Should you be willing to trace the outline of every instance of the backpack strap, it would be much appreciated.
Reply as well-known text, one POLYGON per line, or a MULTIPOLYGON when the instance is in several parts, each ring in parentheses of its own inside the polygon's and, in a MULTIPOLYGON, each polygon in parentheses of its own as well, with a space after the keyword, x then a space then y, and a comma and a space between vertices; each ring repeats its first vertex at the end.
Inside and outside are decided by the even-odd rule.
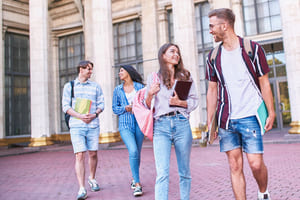
POLYGON ((252 48, 251 44, 251 40, 246 38, 243 38, 243 41, 244 49, 252 61, 253 61, 253 55, 254 57, 252 48))
POLYGON ((72 80, 71 82, 70 80, 71 88, 71 100, 74 96, 74 80, 72 80))
POLYGON ((212 51, 210 58, 211 63, 214 63, 215 59, 216 59, 217 55, 220 45, 217 45, 212 51))

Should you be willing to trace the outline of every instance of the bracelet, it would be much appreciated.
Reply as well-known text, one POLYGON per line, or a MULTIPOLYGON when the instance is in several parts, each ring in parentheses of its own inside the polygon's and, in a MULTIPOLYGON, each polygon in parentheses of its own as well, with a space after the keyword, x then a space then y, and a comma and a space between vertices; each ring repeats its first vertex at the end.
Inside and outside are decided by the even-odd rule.
POLYGON ((96 117, 97 118, 98 117, 98 113, 96 112, 95 111, 96 117))

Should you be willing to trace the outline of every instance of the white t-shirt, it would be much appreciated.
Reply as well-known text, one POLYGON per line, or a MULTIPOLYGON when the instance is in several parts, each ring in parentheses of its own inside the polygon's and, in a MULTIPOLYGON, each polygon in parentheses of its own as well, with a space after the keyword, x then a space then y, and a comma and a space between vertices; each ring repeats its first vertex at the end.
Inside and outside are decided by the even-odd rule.
POLYGON ((131 91, 133 92, 127 93, 125 91, 125 94, 129 104, 133 104, 131 103, 133 102, 136 92, 135 88, 134 90, 131 91))
POLYGON ((227 51, 222 45, 221 61, 222 71, 225 81, 226 87, 228 91, 231 102, 230 108, 231 110, 230 119, 238 119, 255 115, 258 107, 262 101, 261 97, 259 95, 257 90, 251 81, 249 76, 251 76, 247 70, 248 70, 244 61, 241 54, 241 48, 239 47, 231 51, 227 51))

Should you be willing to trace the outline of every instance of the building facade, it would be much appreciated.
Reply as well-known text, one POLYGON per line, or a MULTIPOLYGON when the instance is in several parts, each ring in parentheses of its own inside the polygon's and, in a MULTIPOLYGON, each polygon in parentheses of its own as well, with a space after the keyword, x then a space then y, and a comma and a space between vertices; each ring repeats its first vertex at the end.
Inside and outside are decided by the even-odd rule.
POLYGON ((297 46, 300 42, 300 15, 298 11, 300 7, 300 0, 177 0, 103 0, 99 1, 87 0, 2 0, 0 7, 0 27, 2 27, 0 45, 0 146, 6 146, 13 143, 28 142, 30 146, 39 146, 51 144, 55 141, 61 141, 70 140, 69 133, 64 121, 64 115, 61 108, 61 97, 64 84, 77 76, 76 65, 80 60, 85 59, 91 60, 94 64, 94 74, 92 79, 100 84, 105 96, 105 110, 100 116, 100 143, 108 143, 120 141, 120 136, 118 132, 117 118, 112 111, 112 93, 115 86, 120 83, 117 75, 120 67, 125 64, 132 65, 146 78, 149 73, 158 70, 157 52, 160 46, 167 42, 174 42, 180 46, 184 63, 191 73, 196 83, 199 96, 199 108, 192 113, 190 120, 194 138, 200 138, 206 123, 206 97, 207 83, 205 79, 205 61, 208 53, 215 45, 209 33, 208 13, 211 9, 224 7, 231 8, 236 15, 235 31, 241 36, 249 38, 261 44, 264 48, 271 71, 269 75, 274 97, 274 103, 277 115, 274 128, 281 129, 288 127, 291 134, 300 134, 300 103, 296 100, 300 98, 300 51, 297 46))

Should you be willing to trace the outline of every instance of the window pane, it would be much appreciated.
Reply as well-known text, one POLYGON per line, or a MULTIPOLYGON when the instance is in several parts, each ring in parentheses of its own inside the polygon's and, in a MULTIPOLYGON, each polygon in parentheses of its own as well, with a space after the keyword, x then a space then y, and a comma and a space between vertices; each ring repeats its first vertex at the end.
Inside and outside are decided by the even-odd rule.
POLYGON ((270 9, 270 14, 271 16, 276 15, 280 15, 280 8, 278 0, 274 0, 269 3, 270 9))
MULTIPOLYGON (((68 81, 74 80, 77 75, 77 71, 76 67, 80 60, 83 60, 85 56, 84 55, 84 40, 83 33, 78 33, 80 34, 77 34, 66 36, 59 38, 59 48, 58 46, 59 52, 59 75, 60 81, 59 79, 60 89, 60 100, 62 97, 62 91, 65 83, 70 82, 68 81)), ((68 129, 65 124, 64 117, 64 115, 61 111, 61 130, 63 131, 67 131, 68 129)))
POLYGON ((30 121, 30 85, 29 62, 29 37, 27 36, 19 35, 7 32, 5 35, 5 102, 5 136, 17 136, 30 135, 31 130, 30 121))
POLYGON ((255 7, 253 6, 246 6, 248 7, 244 7, 244 20, 247 21, 256 19, 255 11, 255 7))
POLYGON ((274 31, 281 30, 282 28, 281 21, 281 17, 279 16, 275 16, 271 17, 271 27, 272 31, 274 31))
POLYGON ((174 34, 173 21, 173 17, 172 10, 169 10, 168 13, 168 30, 169 42, 173 42, 174 40, 174 34))
POLYGON ((254 5, 254 0, 243 0, 243 5, 246 6, 254 5))
MULTIPOLYGON (((142 67, 143 60, 142 62, 142 41, 141 26, 140 21, 135 19, 130 21, 118 23, 119 24, 114 24, 113 29, 114 27, 114 56, 115 64, 114 68, 115 78, 115 84, 119 84, 120 82, 118 75, 117 75, 121 66, 125 64, 135 66, 139 63, 142 67)), ((142 71, 143 71, 141 67, 141 76, 142 75, 143 75, 142 71)))
POLYGON ((246 34, 248 35, 252 35, 257 34, 257 32, 256 21, 247 21, 249 22, 245 22, 246 34))
POLYGON ((253 1, 247 0, 243 0, 244 15, 244 19, 245 29, 246 35, 253 35, 259 33, 264 33, 268 32, 281 30, 281 23, 280 10, 279 1, 277 0, 251 0, 253 1))
POLYGON ((259 29, 260 33, 270 32, 271 30, 270 18, 262 18, 258 20, 259 25, 259 29))
POLYGON ((284 65, 282 66, 280 66, 276 67, 276 77, 286 76, 286 66, 284 65))
POLYGON ((275 52, 274 57, 275 63, 276 65, 285 64, 285 56, 284 52, 275 52))
POLYGON ((264 3, 260 4, 257 4, 257 14, 258 18, 265 17, 266 17, 270 16, 268 3, 264 3))

